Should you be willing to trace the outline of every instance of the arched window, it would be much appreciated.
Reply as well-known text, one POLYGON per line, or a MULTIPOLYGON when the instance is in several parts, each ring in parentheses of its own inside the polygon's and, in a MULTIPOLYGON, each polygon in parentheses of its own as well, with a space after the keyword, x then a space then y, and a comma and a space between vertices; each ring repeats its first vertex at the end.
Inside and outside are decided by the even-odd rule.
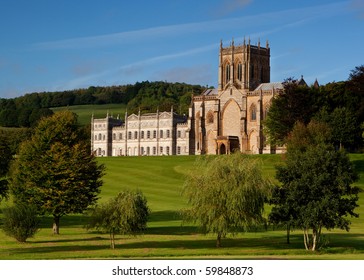
POLYGON ((206 117, 206 120, 207 124, 210 124, 214 122, 214 117, 212 112, 211 111, 209 112, 208 113, 206 117))
POLYGON ((225 80, 227 84, 230 80, 230 64, 227 64, 226 67, 225 71, 225 75, 226 79, 225 80))
POLYGON ((129 131, 128 134, 128 139, 131 139, 132 137, 132 132, 129 131))
POLYGON ((238 80, 241 81, 242 81, 242 64, 240 63, 239 62, 237 72, 238 76, 238 80))
POLYGON ((251 121, 256 121, 257 117, 257 109, 255 104, 252 104, 250 108, 250 117, 251 121))
POLYGON ((138 132, 136 130, 134 133, 134 139, 137 139, 138 137, 138 132))

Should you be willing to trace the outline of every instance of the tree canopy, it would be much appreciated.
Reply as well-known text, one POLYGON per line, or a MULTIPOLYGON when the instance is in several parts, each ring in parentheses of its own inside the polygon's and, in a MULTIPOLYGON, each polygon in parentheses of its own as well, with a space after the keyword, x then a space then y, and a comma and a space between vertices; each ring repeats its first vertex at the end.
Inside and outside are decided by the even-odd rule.
POLYGON ((77 126, 77 116, 69 111, 63 111, 55 114, 48 118, 42 119, 36 128, 31 139, 22 143, 20 147, 18 155, 14 163, 11 174, 11 190, 14 195, 15 201, 28 203, 36 206, 40 214, 49 214, 54 216, 54 233, 59 234, 59 221, 62 216, 71 213, 82 213, 87 207, 96 203, 102 182, 101 179, 104 169, 104 165, 98 165, 95 158, 90 152, 89 140, 81 131, 77 126))
POLYGON ((147 205, 147 201, 144 195, 139 191, 125 190, 121 192, 114 198, 103 204, 97 206, 91 210, 90 221, 86 228, 90 229, 94 228, 104 230, 110 234, 110 245, 113 250, 115 247, 115 234, 128 234, 135 235, 142 232, 146 229, 148 217, 149 217, 150 211, 147 205))
POLYGON ((191 207, 183 211, 185 221, 197 223, 201 228, 204 233, 213 233, 217 234, 216 246, 221 247, 221 239, 230 233, 234 233, 247 230, 254 225, 261 224, 264 220, 262 215, 269 182, 263 178, 258 162, 250 157, 237 153, 234 154, 215 157, 204 157, 197 160, 193 170, 188 175, 184 187, 183 194, 188 200, 191 207))
POLYGON ((341 150, 336 150, 332 144, 327 142, 326 136, 329 132, 320 124, 310 123, 310 125, 296 124, 288 141, 285 165, 278 166, 276 176, 281 185, 276 187, 272 193, 272 204, 274 205, 270 214, 270 221, 274 223, 282 223, 289 224, 303 230, 304 234, 304 242, 306 250, 316 250, 323 228, 330 229, 339 228, 349 230, 350 221, 347 216, 355 217, 359 216, 354 211, 357 206, 359 188, 351 186, 358 178, 353 166, 345 152, 341 150))

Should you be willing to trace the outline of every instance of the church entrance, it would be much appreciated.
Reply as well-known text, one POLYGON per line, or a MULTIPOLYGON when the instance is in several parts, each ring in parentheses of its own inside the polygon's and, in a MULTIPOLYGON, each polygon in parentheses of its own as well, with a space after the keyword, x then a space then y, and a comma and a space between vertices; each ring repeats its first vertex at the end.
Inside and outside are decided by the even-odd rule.
POLYGON ((224 154, 229 154, 235 152, 237 149, 239 152, 240 148, 239 139, 237 136, 218 136, 217 139, 217 145, 218 149, 217 150, 219 155, 224 154))

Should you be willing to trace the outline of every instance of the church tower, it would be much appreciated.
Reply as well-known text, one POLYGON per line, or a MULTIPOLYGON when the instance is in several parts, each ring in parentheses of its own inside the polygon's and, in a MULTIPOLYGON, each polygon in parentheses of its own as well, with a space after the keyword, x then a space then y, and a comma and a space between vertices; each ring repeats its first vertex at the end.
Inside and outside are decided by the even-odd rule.
POLYGON ((261 46, 259 41, 257 46, 250 44, 250 38, 247 45, 244 38, 244 44, 235 46, 233 40, 229 47, 223 47, 222 42, 220 44, 219 58, 218 91, 226 90, 229 86, 233 86, 238 89, 242 89, 251 91, 253 90, 262 83, 270 83, 270 48, 267 40, 265 48, 261 46))

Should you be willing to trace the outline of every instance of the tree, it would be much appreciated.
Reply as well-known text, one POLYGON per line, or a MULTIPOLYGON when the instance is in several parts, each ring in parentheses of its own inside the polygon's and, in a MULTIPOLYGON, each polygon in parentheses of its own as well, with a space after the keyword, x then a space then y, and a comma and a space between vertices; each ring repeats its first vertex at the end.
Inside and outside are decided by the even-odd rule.
POLYGON ((13 237, 20 242, 26 242, 27 238, 33 237, 38 230, 39 221, 37 217, 37 212, 36 208, 30 205, 21 204, 3 209, 3 215, 4 215, 2 228, 6 235, 13 237))
POLYGON ((320 240, 321 233, 323 228, 330 229, 339 228, 349 230, 350 221, 346 216, 359 217, 353 210, 357 207, 358 193, 359 189, 350 185, 359 178, 347 155, 341 150, 337 151, 332 144, 325 142, 325 129, 318 129, 322 124, 312 123, 307 127, 302 124, 296 124, 287 145, 287 151, 285 165, 277 167, 276 177, 281 184, 272 193, 273 208, 269 219, 275 223, 288 223, 293 222, 295 226, 302 229, 304 234, 304 243, 306 250, 315 251, 320 240))
POLYGON ((257 161, 249 156, 236 153, 235 154, 216 157, 205 157, 197 160, 194 168, 188 175, 184 186, 183 195, 186 196, 191 207, 183 211, 184 217, 184 221, 197 223, 205 234, 209 233, 213 233, 217 234, 216 246, 221 247, 221 239, 230 233, 248 230, 251 226, 262 223, 264 220, 262 216, 267 191, 268 181, 264 179, 257 161))
POLYGON ((96 159, 90 152, 89 141, 87 141, 77 126, 77 116, 69 111, 65 111, 57 113, 50 117, 41 120, 35 130, 31 140, 23 142, 20 147, 18 155, 14 163, 11 174, 11 190, 14 195, 15 201, 32 204, 37 207, 39 214, 52 214, 54 219, 53 228, 53 232, 59 235, 59 226, 60 218, 65 215, 71 213, 82 213, 87 207, 96 203, 102 182, 101 179, 104 169, 104 165, 98 165, 96 159))
POLYGON ((123 234, 121 235, 130 234, 135 235, 142 232, 146 229, 148 217, 150 213, 145 196, 139 191, 124 190, 118 194, 115 198, 110 199, 108 202, 96 207, 91 210, 91 218, 87 228, 90 229, 94 228, 104 230, 110 234, 110 245, 113 250, 115 247, 115 234, 123 234))
POLYGON ((10 148, 7 143, 7 140, 4 134, 0 133, 0 203, 3 198, 7 198, 8 188, 8 182, 6 177, 5 179, 5 175, 7 174, 9 167, 10 162, 12 158, 12 156, 10 148))
POLYGON ((286 143, 286 138, 296 122, 300 121, 306 124, 309 122, 314 112, 316 111, 314 89, 310 88, 306 86, 298 85, 296 81, 290 78, 284 82, 284 92, 273 99, 266 118, 264 122, 264 128, 270 142, 274 145, 282 145, 286 143))

